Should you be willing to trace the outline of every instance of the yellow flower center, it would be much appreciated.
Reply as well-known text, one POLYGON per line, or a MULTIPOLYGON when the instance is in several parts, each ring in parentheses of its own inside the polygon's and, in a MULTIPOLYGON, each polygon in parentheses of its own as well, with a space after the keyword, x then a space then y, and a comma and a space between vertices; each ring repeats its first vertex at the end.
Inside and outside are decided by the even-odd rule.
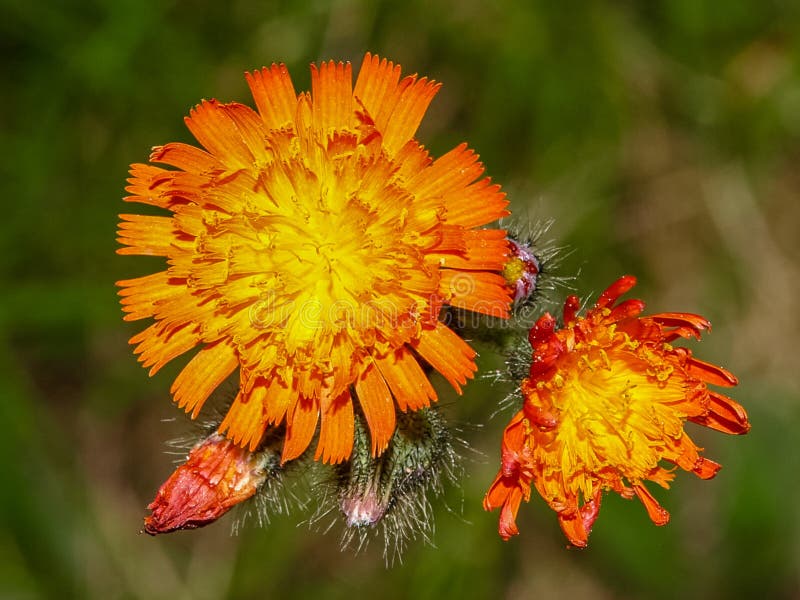
POLYGON ((412 200, 392 173, 397 167, 384 155, 358 143, 355 134, 341 133, 322 140, 317 132, 308 130, 299 134, 275 131, 266 142, 273 159, 252 174, 259 187, 241 192, 248 197, 241 213, 209 226, 204 248, 209 262, 225 255, 229 286, 242 288, 243 300, 250 300, 249 322, 239 322, 232 337, 241 347, 264 341, 269 356, 256 356, 253 365, 261 373, 291 362, 294 376, 307 381, 313 377, 315 390, 328 375, 335 373, 334 394, 350 382, 363 356, 373 349, 381 354, 408 341, 420 313, 432 300, 403 284, 409 277, 428 279, 433 290, 439 276, 425 265, 423 250, 430 241, 409 225, 406 205, 412 200))
POLYGON ((506 281, 510 284, 514 284, 522 277, 525 272, 526 266, 524 261, 519 258, 511 258, 506 264, 503 270, 503 275, 506 281))
POLYGON ((631 484, 653 478, 659 470, 658 464, 665 453, 669 438, 678 439, 682 434, 682 416, 673 406, 685 398, 686 391, 678 378, 670 379, 673 368, 660 354, 616 331, 613 326, 596 325, 589 340, 576 342, 574 349, 560 357, 557 373, 551 379, 537 382, 536 392, 528 399, 556 413, 559 424, 555 430, 533 433, 545 446, 536 450, 545 464, 544 472, 548 499, 553 502, 562 497, 565 488, 573 495, 582 495, 587 502, 594 496, 598 483, 605 489, 621 485, 620 474, 631 484))

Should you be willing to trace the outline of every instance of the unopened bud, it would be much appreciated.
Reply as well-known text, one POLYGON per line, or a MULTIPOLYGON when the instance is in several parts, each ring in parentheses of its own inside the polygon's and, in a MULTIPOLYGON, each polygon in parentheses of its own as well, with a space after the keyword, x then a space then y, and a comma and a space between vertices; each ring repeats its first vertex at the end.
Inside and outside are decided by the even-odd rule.
POLYGON ((340 499, 340 508, 346 519, 346 525, 349 527, 359 527, 375 525, 384 515, 388 507, 386 501, 378 496, 378 485, 372 485, 354 495, 344 496, 340 499))
POLYGON ((144 519, 144 531, 151 535, 171 532, 177 530, 198 528, 214 522, 236 505, 252 497, 267 478, 267 455, 263 453, 254 453, 238 446, 218 433, 214 433, 195 445, 185 462, 176 469, 158 491, 155 500, 147 507, 153 512, 144 519))
POLYGON ((374 532, 384 535, 385 554, 402 552, 406 541, 420 535, 427 539, 433 530, 433 514, 428 495, 441 493, 443 480, 454 480, 460 471, 459 458, 453 447, 453 437, 439 411, 434 409, 424 409, 398 415, 397 429, 385 452, 379 457, 372 457, 368 434, 360 418, 356 419, 354 448, 350 461, 337 467, 337 490, 338 504, 346 525, 342 545, 347 546, 355 539, 360 548, 374 532))
POLYGON ((541 266, 539 258, 534 253, 533 249, 527 244, 520 243, 510 237, 508 241, 511 249, 509 259, 503 270, 503 275, 514 293, 514 303, 519 304, 530 298, 537 289, 537 279, 539 275, 541 266))

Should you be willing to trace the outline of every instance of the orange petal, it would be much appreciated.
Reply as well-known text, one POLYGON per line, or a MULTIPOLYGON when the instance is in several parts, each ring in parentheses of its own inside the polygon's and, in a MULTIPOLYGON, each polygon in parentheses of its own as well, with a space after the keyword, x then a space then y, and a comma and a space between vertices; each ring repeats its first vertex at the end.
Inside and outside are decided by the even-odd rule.
POLYGON ((516 522, 516 518, 523 495, 521 490, 517 487, 514 487, 509 490, 505 500, 503 503, 499 520, 498 529, 500 536, 506 541, 515 535, 518 535, 519 531, 516 522))
MULTIPOLYGON (((414 140, 411 140, 405 144, 394 158, 393 162, 397 169, 396 175, 399 180, 404 181, 409 180, 415 176, 421 171, 429 167, 434 162, 427 150, 420 144, 414 140)), ((414 224, 418 223, 418 217, 417 213, 426 211, 422 211, 414 210, 408 216, 409 222, 414 224)), ((438 201, 434 203, 437 209, 441 209, 441 202, 438 201)), ((424 230, 428 228, 414 226, 415 228, 424 230)))
POLYGON ((505 230, 488 229, 482 230, 466 230, 460 227, 461 231, 463 250, 459 252, 447 252, 436 248, 434 253, 429 254, 429 257, 444 267, 462 270, 478 270, 501 271, 508 260, 509 248, 505 230))
POLYGON ((358 75, 353 94, 369 113, 370 117, 374 119, 380 109, 386 102, 386 97, 394 95, 401 75, 401 67, 386 59, 381 59, 377 56, 366 53, 358 75))
MULTIPOLYGON (((187 126, 195 137, 205 148, 211 154, 230 169, 251 168, 254 164, 254 156, 244 136, 249 135, 242 131, 231 117, 232 110, 230 106, 223 105, 215 100, 203 102, 190 111, 190 115, 184 119, 187 126)), ((238 105, 240 111, 247 108, 242 105, 238 105)), ((251 122, 256 120, 254 113, 251 122)))
POLYGON ((485 225, 510 214, 506 208, 509 204, 505 194, 497 184, 492 184, 489 177, 462 188, 445 193, 443 200, 446 210, 446 221, 450 224, 456 224, 466 227, 473 227, 485 225))
POLYGON ((258 164, 263 164, 271 161, 271 154, 268 158, 265 140, 267 134, 262 121, 257 113, 248 106, 235 102, 220 105, 221 109, 230 120, 239 135, 258 164))
POLYGON ((491 316, 505 318, 509 316, 510 290, 504 278, 500 274, 477 271, 442 270, 439 291, 446 303, 452 306, 491 316))
POLYGON ((394 156, 398 150, 413 138, 430 103, 441 85, 424 78, 417 80, 415 76, 407 77, 397 83, 400 73, 400 68, 369 54, 365 55, 353 94, 363 105, 373 120, 376 128, 382 134, 384 147, 390 156, 394 156))
POLYGON ((609 286, 599 297, 595 305, 595 308, 602 308, 611 307, 616 301, 620 297, 636 285, 636 279, 634 276, 626 275, 621 277, 609 286))
POLYGON ((520 452, 529 436, 526 433, 527 426, 523 423, 526 417, 525 413, 522 409, 514 415, 505 429, 502 438, 502 446, 503 450, 511 450, 520 452))
POLYGON ((402 282, 402 287, 404 291, 409 291, 424 297, 429 297, 435 293, 438 289, 440 280, 440 274, 438 270, 431 269, 425 270, 415 266, 411 268, 397 268, 397 281, 402 282))
MULTIPOLYGON (((173 328, 188 323, 208 323, 214 319, 217 304, 210 294, 184 292, 183 294, 177 294, 165 299, 154 307, 154 317, 163 323, 166 328, 173 328)), ((214 341, 210 338, 213 334, 214 327, 209 327, 205 330, 207 342, 214 341)), ((171 277, 174 270, 180 272, 174 265, 167 271, 171 277)), ((174 261, 178 263, 187 261, 174 261)), ((187 271, 183 272, 188 275, 187 271)))
POLYGON ((352 128, 354 120, 352 86, 352 73, 350 63, 329 61, 321 64, 318 69, 316 65, 311 64, 311 75, 313 110, 313 119, 315 128, 327 136, 332 130, 352 128))
POLYGON ((666 525, 670 519, 669 512, 661 506, 655 498, 643 485, 638 484, 632 486, 637 496, 645 507, 651 520, 655 525, 660 526, 666 525))
POLYGON ((721 465, 712 460, 700 456, 691 470, 696 475, 700 478, 705 480, 713 478, 721 468, 721 465))
POLYGON ((129 185, 124 189, 131 195, 124 198, 125 202, 136 202, 165 208, 169 208, 173 201, 171 186, 176 173, 155 166, 137 163, 131 165, 130 170, 131 177, 127 179, 129 185))
POLYGON ((437 395, 419 364, 410 351, 403 347, 381 358, 376 358, 375 362, 391 391, 400 410, 416 410, 430 405, 431 401, 437 401, 437 395))
POLYGON ((376 366, 373 364, 367 367, 355 384, 355 390, 361 407, 370 429, 372 441, 372 453, 375 457, 383 453, 395 430, 396 418, 394 404, 390 390, 376 366))
POLYGON ((588 538, 594 523, 598 516, 601 502, 601 491, 599 488, 592 499, 587 502, 577 510, 563 511, 558 513, 559 524, 572 545, 579 547, 585 547, 588 543, 588 538))
POLYGON ((699 337, 699 333, 706 330, 710 331, 711 327, 711 323, 702 316, 690 313, 661 313, 648 316, 648 318, 666 327, 674 327, 683 331, 685 327, 689 327, 695 331, 694 337, 699 337))
POLYGON ((644 302, 638 299, 629 299, 618 304, 611 309, 611 312, 607 318, 607 321, 616 322, 628 318, 634 317, 640 314, 644 310, 645 304, 644 302))
POLYGON ((179 204, 172 207, 173 213, 173 222, 176 228, 189 236, 193 239, 198 237, 203 233, 207 231, 207 225, 204 221, 204 211, 202 207, 193 203, 191 204, 179 204))
POLYGON ((196 418, 207 398, 238 366, 238 356, 234 348, 226 341, 221 341, 206 346, 195 355, 177 377, 171 387, 173 398, 180 408, 184 408, 187 413, 191 411, 191 418, 196 418))
POLYGON ((478 156, 463 143, 436 160, 427 168, 421 171, 408 182, 407 189, 421 201, 431 198, 439 198, 449 192, 460 192, 483 173, 483 166, 478 160, 478 156))
POLYGON ((222 168, 222 164, 212 155, 194 146, 182 143, 169 143, 162 146, 157 146, 152 149, 150 156, 150 161, 169 165, 188 172, 199 174, 204 174, 222 168))
POLYGON ((227 433, 227 437, 239 446, 246 447, 251 451, 255 451, 263 436, 267 423, 265 412, 265 398, 267 394, 267 386, 254 386, 249 394, 243 394, 241 390, 237 395, 219 427, 220 433, 227 433))
POLYGON ((279 129, 292 122, 294 118, 297 104, 297 97, 288 70, 284 64, 272 64, 270 68, 265 67, 252 73, 244 73, 262 120, 268 129, 279 129))
POLYGON ((437 323, 434 329, 424 330, 416 341, 410 344, 420 355, 427 362, 447 379, 459 394, 461 393, 461 385, 465 384, 468 378, 472 378, 477 367, 473 359, 477 353, 462 339, 445 325, 441 323, 437 323))
POLYGON ((489 511, 496 509, 503 505, 508 497, 512 490, 518 487, 514 481, 504 477, 502 472, 498 472, 494 480, 486 494, 483 501, 483 506, 484 510, 489 511))
POLYGON ((128 280, 122 280, 115 283, 121 288, 118 294, 121 298, 121 303, 126 314, 123 320, 132 321, 154 316, 157 305, 185 292, 186 288, 185 281, 172 279, 165 270, 153 274, 128 280))
POLYGON ((119 255, 128 255, 169 256, 177 251, 182 244, 180 232, 175 228, 172 217, 134 215, 130 214, 121 214, 117 241, 125 246, 116 250, 119 255))
POLYGON ((279 424, 284 418, 292 403, 293 398, 296 396, 296 391, 292 387, 287 385, 278 377, 273 377, 269 384, 265 400, 267 424, 279 424))
POLYGON ((349 391, 345 390, 339 397, 333 400, 321 414, 321 421, 319 439, 315 455, 315 459, 331 464, 337 464, 349 458, 352 452, 354 431, 354 417, 352 400, 349 391))
POLYGON ((693 471, 700 458, 699 449, 690 438, 689 435, 684 432, 678 439, 670 438, 670 449, 664 451, 664 458, 676 464, 686 471, 693 471))
POLYGON ((708 390, 709 405, 706 414, 688 418, 693 422, 728 434, 746 434, 750 429, 750 425, 746 411, 742 406, 727 396, 708 390))
POLYGON ((316 431, 317 422, 319 417, 319 407, 313 399, 297 397, 287 420, 287 431, 281 460, 282 464, 299 457, 308 447, 316 431))
POLYGON ((433 252, 440 253, 454 252, 463 254, 466 251, 465 234, 467 230, 461 226, 455 225, 444 224, 436 229, 436 233, 439 237, 437 244, 429 249, 433 252))
POLYGON ((569 513, 559 512, 558 517, 559 524, 563 532, 571 544, 576 547, 583 548, 587 546, 589 533, 586 529, 583 521, 577 510, 569 513))
POLYGON ((724 387, 731 387, 738 384, 737 378, 731 373, 725 369, 719 366, 699 360, 691 356, 688 362, 687 367, 689 374, 707 383, 724 387))
POLYGON ((130 344, 138 344, 134 350, 144 368, 150 368, 149 375, 152 376, 168 362, 186 352, 202 341, 199 332, 199 326, 194 324, 186 324, 171 327, 162 322, 157 322, 130 339, 130 344))
POLYGON ((407 142, 413 138, 433 98, 442 85, 424 77, 418 80, 414 75, 403 79, 396 88, 397 103, 389 111, 390 103, 385 104, 376 119, 376 127, 383 135, 383 146, 387 149, 390 156, 397 152, 407 142))

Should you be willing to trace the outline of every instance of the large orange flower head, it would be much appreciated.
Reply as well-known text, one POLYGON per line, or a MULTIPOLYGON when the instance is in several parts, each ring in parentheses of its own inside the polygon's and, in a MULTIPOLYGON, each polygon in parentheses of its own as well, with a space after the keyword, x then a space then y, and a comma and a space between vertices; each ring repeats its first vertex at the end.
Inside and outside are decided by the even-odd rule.
POLYGON ((626 275, 609 287, 585 316, 578 316, 579 299, 572 295, 564 305, 564 327, 557 330, 555 320, 548 313, 541 317, 528 334, 533 350, 529 376, 521 382, 523 406, 504 431, 501 468, 483 503, 487 510, 501 508, 499 532, 505 540, 518 533, 515 520, 522 499, 529 500, 532 485, 558 515, 560 525, 572 544, 584 547, 599 510, 602 492, 609 490, 628 498, 638 496, 655 525, 667 524, 669 516, 644 485, 649 480, 666 488, 676 473, 665 462, 691 472, 704 479, 712 478, 721 466, 703 456, 683 428, 686 420, 727 433, 745 434, 750 428, 744 408, 707 385, 736 386, 737 379, 723 368, 699 361, 688 348, 672 346, 677 338, 698 338, 711 325, 699 315, 672 312, 640 317, 645 303, 636 299, 616 301, 636 283, 634 278, 626 275))
POLYGON ((349 64, 328 62, 311 68, 311 93, 296 93, 286 67, 278 64, 246 75, 258 112, 242 104, 205 101, 192 110, 185 123, 203 148, 174 142, 154 148, 149 160, 172 168, 133 164, 126 201, 154 205, 171 213, 163 216, 121 215, 119 253, 166 257, 167 269, 151 275, 119 282, 126 320, 155 319, 149 327, 131 339, 140 361, 154 373, 172 359, 200 347, 171 386, 175 402, 195 417, 213 390, 239 368, 240 388, 219 429, 237 444, 255 450, 268 426, 285 424, 284 462, 305 452, 320 425, 315 458, 334 463, 347 459, 353 446, 354 403, 358 403, 371 431, 373 454, 381 454, 395 430, 395 408, 415 411, 437 398, 420 363, 425 362, 443 375, 458 391, 476 369, 473 349, 438 319, 443 305, 506 317, 510 294, 501 274, 508 251, 504 230, 480 228, 507 214, 505 195, 485 177, 476 155, 463 144, 434 161, 413 136, 440 84, 414 76, 401 78, 399 66, 367 53, 354 87, 349 64))

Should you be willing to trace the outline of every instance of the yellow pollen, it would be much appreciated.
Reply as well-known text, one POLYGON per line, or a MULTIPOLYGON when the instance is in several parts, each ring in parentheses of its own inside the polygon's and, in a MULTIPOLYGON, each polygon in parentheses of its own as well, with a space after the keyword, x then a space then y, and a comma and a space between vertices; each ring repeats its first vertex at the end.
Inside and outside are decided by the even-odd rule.
POLYGON ((503 275, 506 281, 510 284, 514 284, 521 279, 525 271, 526 266, 524 261, 519 258, 513 258, 507 262, 503 270, 503 275))

